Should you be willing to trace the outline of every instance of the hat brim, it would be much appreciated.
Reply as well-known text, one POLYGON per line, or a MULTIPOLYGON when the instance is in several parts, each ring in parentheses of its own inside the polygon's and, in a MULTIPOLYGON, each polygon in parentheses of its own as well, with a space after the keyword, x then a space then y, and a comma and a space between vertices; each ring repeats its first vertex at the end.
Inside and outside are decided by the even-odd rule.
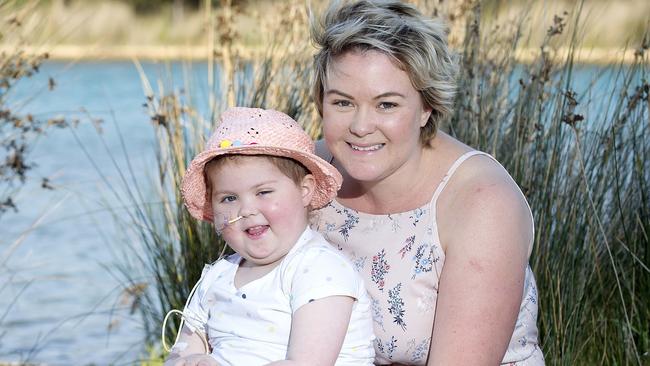
POLYGON ((205 165, 216 157, 224 155, 266 155, 290 158, 299 162, 306 167, 315 178, 316 186, 310 204, 310 209, 316 209, 322 207, 332 200, 341 186, 342 177, 338 170, 324 160, 314 154, 307 153, 300 151, 284 148, 265 146, 246 145, 205 151, 197 155, 190 164, 182 181, 181 191, 186 206, 190 214, 197 219, 212 222, 213 214, 210 197, 208 197, 204 173, 205 165))

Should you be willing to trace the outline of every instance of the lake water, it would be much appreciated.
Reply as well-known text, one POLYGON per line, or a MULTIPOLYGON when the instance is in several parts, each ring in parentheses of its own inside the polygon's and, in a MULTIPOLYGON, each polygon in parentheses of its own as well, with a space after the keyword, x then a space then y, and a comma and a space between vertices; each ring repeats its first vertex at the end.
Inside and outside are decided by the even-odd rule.
MULTIPOLYGON (((51 129, 46 136, 39 139, 30 157, 38 166, 29 174, 34 178, 20 192, 16 200, 20 212, 4 214, 0 219, 0 333, 0 361, 28 361, 53 365, 88 364, 134 364, 143 354, 143 327, 138 315, 129 313, 129 306, 121 297, 121 278, 115 275, 118 263, 124 263, 124 251, 129 245, 107 209, 111 206, 119 216, 122 209, 109 187, 120 192, 123 186, 110 157, 115 157, 125 170, 125 154, 133 165, 136 180, 143 182, 156 171, 154 151, 154 133, 143 105, 145 99, 139 75, 131 62, 58 63, 46 63, 35 77, 22 81, 11 98, 13 106, 24 104, 23 110, 44 118, 60 115, 70 119, 77 117, 84 121, 74 132, 67 129, 51 129), (101 136, 88 120, 88 115, 104 120, 101 136), (48 177, 56 189, 51 191, 40 188, 40 177, 48 177), (47 81, 50 76, 58 83, 53 91, 47 91, 47 81), (126 153, 121 146, 120 135, 124 138, 126 153), (94 165, 100 169, 106 180, 102 180, 94 165), (84 148, 92 159, 85 155, 84 148)), ((577 70, 577 78, 585 86, 595 74, 602 74, 603 69, 587 67, 577 70)), ((207 86, 200 83, 206 73, 204 64, 196 64, 192 73, 198 91, 207 91, 207 86)), ((161 65, 145 64, 145 70, 153 81, 166 72, 161 65)), ((182 78, 181 68, 176 65, 173 72, 180 86, 182 78)))
MULTIPOLYGON (((78 118, 83 122, 74 131, 54 128, 38 140, 29 158, 39 165, 29 173, 33 178, 15 198, 20 212, 4 214, 0 219, 0 306, 0 329, 0 361, 28 361, 62 365, 79 364, 132 364, 142 353, 142 324, 137 314, 131 314, 121 295, 121 279, 114 274, 124 249, 128 247, 106 207, 113 207, 121 215, 120 204, 108 188, 123 191, 112 157, 126 170, 125 154, 130 161, 137 179, 142 182, 155 170, 154 133, 143 105, 145 100, 139 74, 131 62, 69 64, 52 62, 45 64, 35 78, 22 80, 10 98, 12 105, 41 118, 61 115, 70 120, 78 118), (40 187, 40 177, 48 177, 56 190, 45 190, 40 187), (90 117, 103 119, 101 135, 89 121, 90 117), (50 76, 58 83, 53 91, 47 91, 47 81, 50 76), (106 177, 104 182, 83 149, 106 177), (120 143, 120 135, 124 138, 126 155, 120 143), (15 245, 25 233, 24 240, 15 245)), ((147 73, 154 81, 163 66, 145 63, 147 73)), ((195 70, 197 75, 205 75, 205 65, 198 65, 195 70)), ((181 79, 181 67, 173 70, 177 79, 181 79)))

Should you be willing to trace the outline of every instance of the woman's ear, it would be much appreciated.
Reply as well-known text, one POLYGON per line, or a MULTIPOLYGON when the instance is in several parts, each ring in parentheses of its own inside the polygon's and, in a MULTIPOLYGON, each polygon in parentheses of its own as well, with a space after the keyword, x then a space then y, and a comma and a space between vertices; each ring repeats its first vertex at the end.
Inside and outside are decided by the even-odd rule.
POLYGON ((315 191, 316 183, 314 176, 311 174, 307 174, 302 180, 300 186, 302 194, 302 202, 305 207, 309 206, 315 191))
POLYGON ((423 109, 420 118, 420 127, 423 128, 427 123, 432 112, 432 108, 427 106, 423 106, 423 109))

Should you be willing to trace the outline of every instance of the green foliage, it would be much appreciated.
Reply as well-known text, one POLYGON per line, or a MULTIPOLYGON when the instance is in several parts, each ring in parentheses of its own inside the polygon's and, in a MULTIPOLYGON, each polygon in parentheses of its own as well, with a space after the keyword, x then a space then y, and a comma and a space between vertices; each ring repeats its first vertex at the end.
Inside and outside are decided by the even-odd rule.
MULTIPOLYGON (((289 44, 291 39, 280 39, 276 45, 278 49, 252 61, 243 61, 232 54, 229 27, 221 22, 215 29, 220 55, 231 55, 215 62, 208 70, 208 85, 216 85, 210 93, 208 119, 204 119, 193 104, 194 99, 191 86, 186 86, 183 91, 174 88, 171 78, 156 81, 163 88, 155 94, 145 74, 141 72, 147 95, 146 104, 156 136, 158 170, 152 184, 160 205, 143 205, 141 189, 124 180, 130 199, 136 208, 124 222, 117 214, 116 219, 126 228, 134 228, 144 250, 136 252, 136 263, 125 263, 121 269, 129 289, 146 287, 136 276, 143 274, 153 289, 140 293, 138 304, 144 318, 149 343, 158 343, 160 334, 159 330, 165 315, 170 309, 182 309, 193 286, 199 279, 205 264, 212 262, 229 251, 224 242, 217 236, 209 223, 200 222, 190 216, 183 204, 180 188, 183 175, 192 158, 203 149, 204 140, 213 128, 217 117, 229 104, 280 109, 300 121, 310 120, 313 113, 306 81, 310 79, 310 68, 307 60, 287 50, 297 47, 289 44), (141 271, 134 275, 134 266, 141 271)), ((178 331, 178 318, 172 318, 166 330, 166 342, 171 345, 178 331)), ((306 24, 306 14, 301 13, 295 21, 281 26, 290 26, 297 23, 306 24)), ((306 129, 314 134, 319 133, 316 125, 306 129)))
MULTIPOLYGON (((470 20, 465 41, 457 108, 449 123, 454 134, 462 141, 494 155, 508 170, 524 191, 534 212, 536 233, 534 251, 530 260, 538 282, 540 312, 539 321, 541 341, 548 365, 640 365, 649 363, 650 287, 650 200, 650 127, 648 123, 650 100, 647 41, 638 48, 634 65, 616 67, 608 83, 600 83, 600 89, 575 90, 573 54, 558 62, 552 58, 554 40, 569 29, 577 27, 580 13, 578 9, 573 19, 566 15, 556 17, 541 47, 542 54, 530 65, 516 64, 512 56, 521 32, 516 28, 510 37, 498 39, 499 32, 487 32, 487 36, 470 20), (597 94, 600 99, 587 99, 597 94)), ((479 8, 475 8, 474 21, 479 17, 479 8)), ((570 46, 576 46, 577 40, 569 39, 570 46)))

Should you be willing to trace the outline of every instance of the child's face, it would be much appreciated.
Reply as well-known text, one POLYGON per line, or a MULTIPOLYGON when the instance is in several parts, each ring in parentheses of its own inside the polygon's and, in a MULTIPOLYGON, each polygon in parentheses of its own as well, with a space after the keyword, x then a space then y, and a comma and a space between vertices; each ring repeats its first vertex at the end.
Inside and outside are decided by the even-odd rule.
POLYGON ((252 156, 234 161, 229 161, 218 167, 208 167, 206 174, 212 188, 211 197, 212 207, 216 217, 220 214, 225 214, 227 218, 245 217, 223 228, 222 235, 227 244, 247 261, 249 265, 265 265, 272 264, 282 259, 289 251, 307 226, 307 211, 314 189, 315 183, 312 175, 307 175, 300 184, 296 184, 265 157, 252 156))

